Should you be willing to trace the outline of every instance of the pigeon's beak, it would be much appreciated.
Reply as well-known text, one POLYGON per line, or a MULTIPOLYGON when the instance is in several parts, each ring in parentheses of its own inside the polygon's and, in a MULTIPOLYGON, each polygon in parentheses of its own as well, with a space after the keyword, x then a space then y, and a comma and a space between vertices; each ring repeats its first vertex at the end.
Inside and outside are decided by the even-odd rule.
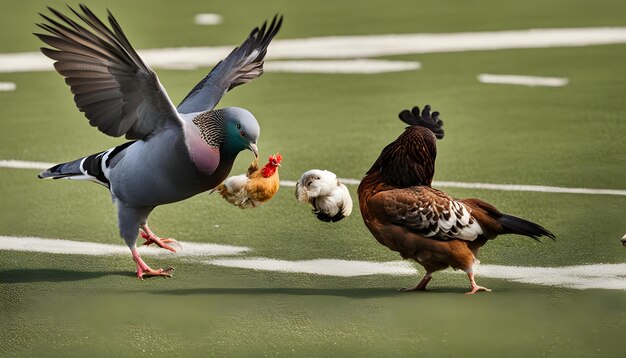
POLYGON ((254 153, 256 159, 257 157, 258 159, 258 149, 256 143, 251 143, 248 148, 254 153))

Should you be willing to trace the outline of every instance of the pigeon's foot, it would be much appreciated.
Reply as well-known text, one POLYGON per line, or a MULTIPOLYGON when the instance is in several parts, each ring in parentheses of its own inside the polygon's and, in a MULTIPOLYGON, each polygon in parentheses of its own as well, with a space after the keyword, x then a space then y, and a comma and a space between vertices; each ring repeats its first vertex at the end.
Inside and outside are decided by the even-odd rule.
POLYGON ((158 276, 171 277, 174 269, 173 267, 166 269, 158 268, 160 269, 155 270, 149 267, 141 258, 138 253, 136 249, 131 250, 132 255, 137 267, 136 273, 138 278, 142 280, 145 275, 146 277, 153 276, 158 276))
POLYGON ((182 246, 174 239, 170 238, 161 238, 157 236, 149 229, 147 225, 142 225, 141 228, 142 229, 141 236, 146 240, 142 245, 148 246, 154 243, 161 248, 166 249, 173 252, 177 252, 177 249, 168 244, 172 244, 182 250, 182 246))

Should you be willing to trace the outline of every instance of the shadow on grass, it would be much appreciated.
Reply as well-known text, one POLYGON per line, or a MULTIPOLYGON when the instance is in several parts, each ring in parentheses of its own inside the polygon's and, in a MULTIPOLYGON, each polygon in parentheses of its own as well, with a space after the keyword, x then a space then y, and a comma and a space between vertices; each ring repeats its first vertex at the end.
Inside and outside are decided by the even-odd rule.
POLYGON ((374 298, 385 297, 406 296, 435 295, 439 293, 448 293, 461 294, 466 291, 462 288, 455 288, 443 287, 430 291, 422 292, 399 292, 397 289, 388 287, 376 287, 366 288, 361 287, 357 288, 201 288, 170 290, 150 291, 149 293, 160 295, 185 296, 190 295, 278 295, 301 296, 329 296, 351 298, 374 298))
POLYGON ((0 283, 22 283, 45 282, 64 282, 85 280, 98 278, 108 276, 135 276, 134 272, 126 271, 93 272, 51 269, 15 269, 13 270, 8 270, 0 271, 0 283))

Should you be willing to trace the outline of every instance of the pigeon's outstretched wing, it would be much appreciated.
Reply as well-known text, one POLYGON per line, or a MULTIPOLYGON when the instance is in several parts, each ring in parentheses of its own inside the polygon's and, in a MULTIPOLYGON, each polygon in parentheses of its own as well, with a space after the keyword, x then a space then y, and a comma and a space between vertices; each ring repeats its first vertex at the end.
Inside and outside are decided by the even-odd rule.
POLYGON ((263 62, 268 46, 281 27, 283 17, 276 15, 268 27, 265 22, 260 29, 255 27, 241 46, 236 48, 223 60, 218 63, 207 76, 197 84, 178 106, 178 111, 183 114, 201 112, 213 109, 225 93, 235 87, 255 79, 263 74, 263 62))
POLYGON ((80 24, 52 8, 48 8, 60 21, 40 14, 48 23, 36 24, 50 34, 35 34, 44 42, 55 49, 40 48, 44 55, 56 61, 54 65, 57 72, 64 76, 74 95, 74 100, 79 110, 85 114, 91 124, 107 135, 118 137, 124 135, 129 139, 143 139, 158 128, 169 125, 181 125, 181 119, 154 72, 142 60, 130 44, 117 21, 109 11, 108 16, 110 29, 86 6, 80 4, 81 13, 70 7, 70 9, 84 24, 80 24))

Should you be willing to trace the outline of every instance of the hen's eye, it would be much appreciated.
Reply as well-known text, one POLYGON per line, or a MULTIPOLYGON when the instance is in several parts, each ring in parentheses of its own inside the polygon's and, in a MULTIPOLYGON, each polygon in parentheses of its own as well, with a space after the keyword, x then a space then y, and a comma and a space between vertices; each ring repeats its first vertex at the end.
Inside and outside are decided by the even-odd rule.
POLYGON ((245 135, 244 131, 242 131, 240 132, 241 136, 245 136, 245 135))
POLYGON ((237 126, 237 129, 241 129, 241 125, 239 123, 235 126, 237 126))

